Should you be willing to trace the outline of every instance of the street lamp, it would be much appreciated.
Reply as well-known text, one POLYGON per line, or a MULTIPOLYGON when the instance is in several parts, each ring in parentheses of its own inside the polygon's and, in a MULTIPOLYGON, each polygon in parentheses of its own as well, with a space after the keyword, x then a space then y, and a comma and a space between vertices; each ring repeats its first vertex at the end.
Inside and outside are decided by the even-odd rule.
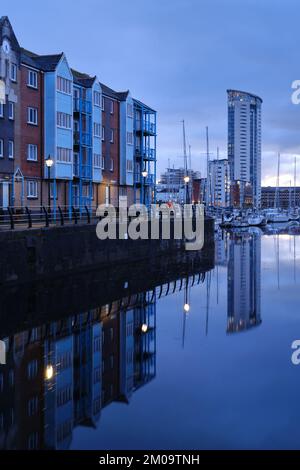
POLYGON ((141 328, 141 329, 143 333, 147 333, 148 329, 148 325, 147 324, 143 324, 141 328))
POLYGON ((48 365, 45 370, 45 379, 47 380, 51 380, 54 374, 54 370, 52 365, 48 365))
POLYGON ((185 313, 188 313, 190 309, 190 305, 187 303, 184 304, 184 309, 185 313))
POLYGON ((184 175, 184 182, 186 186, 186 204, 189 204, 189 186, 190 178, 187 174, 185 177, 184 175))
POLYGON ((144 180, 143 183, 144 183, 143 186, 143 203, 145 206, 146 198, 146 179, 148 175, 148 174, 147 170, 143 170, 142 172, 142 176, 144 180))
POLYGON ((49 210, 50 212, 51 201, 50 186, 51 168, 53 166, 54 162, 50 155, 49 155, 47 159, 45 161, 46 165, 48 169, 48 204, 49 210))

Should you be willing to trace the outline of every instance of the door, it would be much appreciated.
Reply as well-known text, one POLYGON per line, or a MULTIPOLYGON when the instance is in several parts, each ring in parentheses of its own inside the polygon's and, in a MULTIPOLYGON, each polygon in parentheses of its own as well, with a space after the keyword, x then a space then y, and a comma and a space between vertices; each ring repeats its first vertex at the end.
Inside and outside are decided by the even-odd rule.
POLYGON ((2 201, 2 205, 3 209, 7 209, 7 208, 9 205, 9 183, 5 182, 3 182, 2 185, 3 196, 2 201))

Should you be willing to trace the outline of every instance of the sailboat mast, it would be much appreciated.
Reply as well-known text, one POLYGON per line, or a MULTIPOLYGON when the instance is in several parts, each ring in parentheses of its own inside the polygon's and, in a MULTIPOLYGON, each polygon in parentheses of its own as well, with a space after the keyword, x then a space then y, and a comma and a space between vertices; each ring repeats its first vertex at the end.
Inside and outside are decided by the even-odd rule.
POLYGON ((296 188, 297 172, 297 160, 295 156, 294 161, 294 210, 296 207, 296 188))
POLYGON ((279 193, 280 175, 280 153, 278 153, 278 160, 277 171, 277 175, 276 192, 274 202, 274 208, 277 209, 279 208, 279 193))
POLYGON ((209 164, 209 137, 208 126, 206 126, 206 141, 207 159, 207 183, 206 200, 206 204, 207 208, 208 208, 210 201, 210 183, 209 164))

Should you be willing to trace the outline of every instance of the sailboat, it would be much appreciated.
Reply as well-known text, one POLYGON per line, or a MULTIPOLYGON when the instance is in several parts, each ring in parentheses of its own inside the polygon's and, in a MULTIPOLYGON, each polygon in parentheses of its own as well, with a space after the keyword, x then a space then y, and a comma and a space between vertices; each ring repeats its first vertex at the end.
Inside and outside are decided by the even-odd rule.
POLYGON ((266 218, 268 222, 273 223, 284 223, 289 221, 289 215, 279 209, 279 197, 280 175, 280 153, 278 153, 278 160, 277 179, 277 183, 275 196, 274 203, 274 210, 270 211, 266 213, 266 218))
POLYGON ((297 175, 296 170, 297 172, 297 165, 296 158, 295 156, 294 163, 294 193, 293 210, 291 210, 291 204, 290 207, 289 220, 294 221, 298 221, 300 217, 299 212, 297 209, 296 204, 296 183, 297 175))

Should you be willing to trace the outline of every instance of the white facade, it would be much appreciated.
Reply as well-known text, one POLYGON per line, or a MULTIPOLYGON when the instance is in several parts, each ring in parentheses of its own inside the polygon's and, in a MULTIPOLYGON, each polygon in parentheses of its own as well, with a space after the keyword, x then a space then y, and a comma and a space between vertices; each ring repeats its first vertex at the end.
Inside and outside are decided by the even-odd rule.
POLYGON ((253 205, 259 208, 261 201, 261 106, 262 102, 261 98, 251 94, 234 90, 227 90, 228 96, 228 156, 230 167, 230 178, 232 183, 239 183, 240 187, 240 205, 242 206, 244 202, 244 196, 243 192, 246 185, 251 184, 253 205))
POLYGON ((213 160, 209 162, 210 191, 210 204, 216 207, 227 207, 229 203, 229 167, 227 159, 223 159, 219 160, 213 160))

